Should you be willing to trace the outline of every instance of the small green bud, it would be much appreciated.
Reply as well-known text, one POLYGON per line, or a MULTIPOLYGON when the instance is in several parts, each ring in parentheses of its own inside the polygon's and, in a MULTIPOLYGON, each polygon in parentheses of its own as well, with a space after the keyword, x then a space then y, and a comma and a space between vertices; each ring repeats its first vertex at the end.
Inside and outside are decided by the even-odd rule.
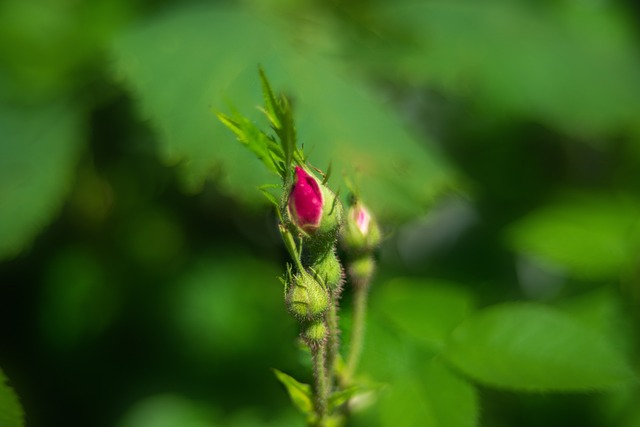
POLYGON ((317 320, 304 326, 302 333, 303 338, 308 342, 319 343, 325 340, 327 336, 328 332, 327 328, 323 320, 317 320))
POLYGON ((296 274, 293 278, 292 282, 289 286, 288 292, 286 296, 286 304, 289 312, 295 317, 301 320, 310 320, 318 317, 325 312, 329 304, 329 297, 327 292, 317 280, 310 274, 305 271, 303 271, 296 274))
POLYGON ((343 280, 343 270, 338 258, 334 251, 331 250, 327 252, 320 258, 313 263, 311 267, 316 274, 326 285, 330 289, 335 289, 339 287, 343 280))
POLYGON ((353 260, 352 261, 349 266, 349 273, 355 287, 363 284, 369 283, 375 269, 375 261, 372 255, 365 255, 360 257, 353 260))
POLYGON ((370 252, 378 246, 381 240, 381 235, 379 227, 375 219, 361 201, 355 200, 348 210, 344 228, 341 237, 342 244, 347 251, 355 254, 360 253, 370 252))

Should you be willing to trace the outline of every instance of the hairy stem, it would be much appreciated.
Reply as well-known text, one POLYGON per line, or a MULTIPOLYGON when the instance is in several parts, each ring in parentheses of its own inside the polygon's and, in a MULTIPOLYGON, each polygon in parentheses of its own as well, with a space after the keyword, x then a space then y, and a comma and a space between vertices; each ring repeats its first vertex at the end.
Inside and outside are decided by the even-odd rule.
POLYGON ((335 363, 339 353, 340 339, 340 334, 338 313, 339 295, 332 295, 332 302, 328 310, 327 315, 328 338, 327 343, 327 358, 326 365, 329 378, 329 388, 333 387, 333 381, 335 370, 335 363))
POLYGON ((354 287, 353 302, 353 307, 352 330, 350 342, 350 349, 347 361, 346 371, 344 375, 344 383, 349 384, 356 371, 362 353, 364 340, 368 292, 370 283, 366 282, 354 287))
POLYGON ((327 410, 327 404, 329 393, 329 382, 326 363, 327 351, 327 344, 326 340, 324 340, 310 345, 314 370, 315 390, 315 405, 317 417, 317 425, 320 426, 324 425, 324 420, 327 410))

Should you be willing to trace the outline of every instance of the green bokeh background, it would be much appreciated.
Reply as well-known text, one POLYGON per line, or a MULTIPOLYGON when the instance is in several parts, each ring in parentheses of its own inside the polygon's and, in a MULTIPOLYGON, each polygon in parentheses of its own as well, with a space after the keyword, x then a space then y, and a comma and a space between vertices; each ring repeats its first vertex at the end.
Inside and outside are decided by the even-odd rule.
MULTIPOLYGON (((350 426, 584 426, 640 426, 639 391, 635 378, 638 356, 640 167, 640 10, 634 1, 558 0, 291 1, 0 0, 0 366, 20 400, 29 426, 199 427, 204 426, 295 426, 304 423, 270 369, 276 368, 310 383, 309 356, 298 346, 296 324, 286 313, 279 278, 288 259, 277 232, 275 216, 257 186, 278 181, 216 119, 214 113, 238 111, 263 124, 258 64, 264 68, 275 87, 293 98, 300 140, 313 166, 334 170, 330 183, 347 195, 346 176, 380 218, 385 235, 373 290, 362 372, 374 391, 361 397, 350 426), (501 368, 523 366, 528 355, 546 349, 560 360, 554 386, 541 370, 517 378, 501 368), (486 329, 495 328, 491 339, 520 334, 524 337, 507 358, 482 360, 486 329), (619 375, 630 380, 615 386, 609 380, 619 375), (576 365, 576 377, 561 368, 576 365)), ((0 427, 14 427, 20 412, 8 387, 0 387, 0 427)), ((342 321, 347 342, 350 328, 350 289, 345 291, 342 321)))

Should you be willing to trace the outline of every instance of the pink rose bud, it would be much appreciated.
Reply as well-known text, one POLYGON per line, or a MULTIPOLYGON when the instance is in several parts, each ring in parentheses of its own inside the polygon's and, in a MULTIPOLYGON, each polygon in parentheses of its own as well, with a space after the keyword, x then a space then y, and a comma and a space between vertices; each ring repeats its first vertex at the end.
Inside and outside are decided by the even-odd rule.
POLYGON ((365 236, 368 234, 370 221, 371 221, 371 217, 367 209, 361 204, 358 209, 354 209, 353 213, 356 217, 355 219, 357 226, 361 233, 365 236))
POLYGON ((347 215, 346 226, 342 232, 341 237, 343 247, 349 252, 353 254, 360 253, 368 253, 375 249, 379 244, 381 239, 379 227, 375 218, 371 214, 369 210, 359 200, 353 200, 347 215))
POLYGON ((299 166, 295 166, 295 180, 289 197, 288 204, 289 210, 292 218, 298 227, 308 233, 315 231, 319 226, 322 218, 323 208, 323 195, 317 180, 303 169, 299 166))

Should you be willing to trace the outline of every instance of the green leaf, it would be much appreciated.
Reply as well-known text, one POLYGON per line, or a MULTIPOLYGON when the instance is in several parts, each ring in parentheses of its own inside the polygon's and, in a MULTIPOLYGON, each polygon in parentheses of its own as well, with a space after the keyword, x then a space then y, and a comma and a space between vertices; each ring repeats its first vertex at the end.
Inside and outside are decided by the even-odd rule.
POLYGON ((464 373, 487 385, 510 389, 532 391, 584 391, 613 388, 632 381, 634 376, 623 356, 602 337, 591 329, 552 309, 541 305, 522 303, 513 303, 491 307, 472 316, 453 332, 446 353, 449 360, 464 373))
POLYGON ((506 0, 491 0, 480 2, 469 0, 450 1, 440 0, 426 2, 411 0, 389 4, 379 10, 380 20, 403 36, 395 43, 388 43, 393 37, 378 37, 390 47, 384 50, 370 48, 360 50, 366 53, 372 52, 373 65, 395 75, 399 74, 412 81, 427 82, 455 93, 472 93, 483 110, 494 109, 503 114, 527 115, 575 133, 602 132, 634 126, 640 104, 640 83, 636 77, 640 72, 640 65, 632 23, 626 18, 624 9, 618 4, 598 5, 581 2, 566 2, 561 5, 545 2, 522 2, 506 0))
POLYGON ((599 280, 604 279, 617 278, 631 270, 635 264, 637 250, 640 246, 639 220, 640 216, 640 203, 631 199, 595 194, 597 195, 568 195, 561 201, 535 211, 511 226, 506 233, 508 244, 516 251, 566 269, 569 274, 578 278, 599 280))
POLYGON ((621 302, 613 290, 608 287, 602 287, 593 291, 587 292, 566 300, 560 301, 556 306, 559 310, 601 335, 611 337, 620 332, 620 327, 623 322, 622 315, 621 302))
POLYGON ((83 136, 80 113, 70 105, 59 103, 53 103, 30 107, 13 107, 0 103, 0 207, 0 259, 14 256, 26 249, 39 232, 52 220, 59 210, 73 178, 83 136))
POLYGON ((279 120, 279 114, 277 101, 269 82, 263 69, 260 66, 259 70, 259 74, 262 87, 264 101, 265 107, 265 113, 269 119, 271 124, 275 129, 279 128, 283 125, 279 120))
POLYGON ((305 415, 311 415, 314 411, 312 400, 312 393, 311 386, 299 382, 292 377, 274 368, 273 370, 277 378, 285 387, 294 405, 305 415))
POLYGON ((276 143, 272 140, 254 124, 244 117, 237 115, 233 118, 218 112, 217 115, 220 121, 233 131, 239 141, 257 156, 269 170, 281 176, 282 169, 278 167, 278 162, 283 160, 280 151, 274 148, 279 148, 276 143))
POLYGON ((373 306, 374 310, 378 310, 404 332, 426 344, 435 350, 443 348, 450 333, 457 325, 471 313, 472 307, 472 296, 463 289, 454 285, 442 282, 420 279, 399 278, 392 280, 375 290, 373 306))
POLYGON ((357 395, 366 392, 362 387, 357 386, 353 386, 343 390, 337 391, 331 394, 328 400, 328 408, 329 412, 330 412, 339 407, 348 401, 348 400, 357 395))
POLYGON ((478 399, 475 388, 466 381, 458 377, 437 360, 431 360, 391 384, 388 393, 382 397, 379 406, 382 427, 425 426, 423 427, 473 427, 478 425, 479 411, 478 399))
MULTIPOLYGON (((379 217, 398 219, 420 214, 452 179, 451 170, 428 140, 416 141, 399 117, 381 104, 381 100, 364 84, 357 73, 348 73, 335 56, 324 56, 310 46, 299 50, 279 20, 270 20, 269 14, 217 4, 183 4, 170 12, 137 24, 116 41, 112 50, 117 75, 136 95, 142 112, 158 131, 163 158, 170 163, 181 164, 187 184, 194 190, 214 172, 223 190, 246 202, 264 202, 255 188, 272 179, 245 148, 231 140, 223 125, 213 118, 210 111, 225 111, 228 103, 241 107, 241 113, 261 126, 260 119, 267 122, 255 107, 264 103, 255 64, 262 64, 274 89, 293 95, 295 106, 297 135, 314 165, 334 164, 339 180, 343 174, 360 176, 362 196, 379 217)), ((289 141, 293 139, 293 124, 281 123, 289 141)), ((277 108, 287 108, 282 98, 275 96, 277 108)))
POLYGON ((5 427, 24 427, 24 415, 22 407, 16 394, 12 388, 7 384, 8 379, 0 369, 0 426, 5 427))

